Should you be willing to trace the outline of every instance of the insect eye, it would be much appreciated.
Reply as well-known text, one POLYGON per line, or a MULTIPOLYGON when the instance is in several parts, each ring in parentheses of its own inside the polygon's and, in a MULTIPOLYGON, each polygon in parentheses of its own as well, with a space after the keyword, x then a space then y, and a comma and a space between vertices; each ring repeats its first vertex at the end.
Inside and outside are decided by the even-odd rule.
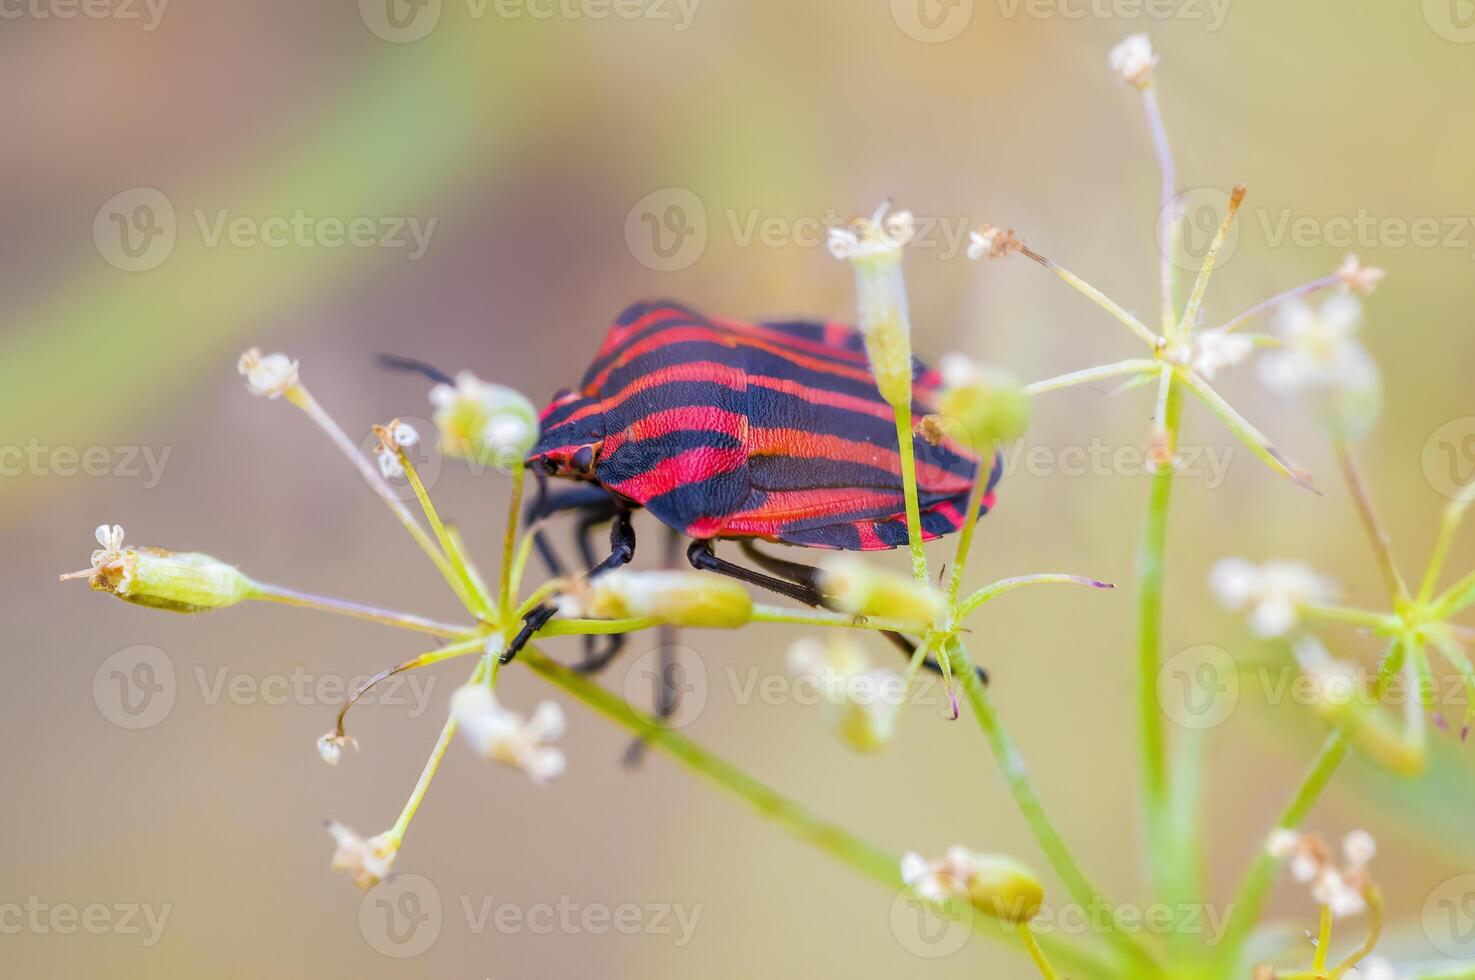
POLYGON ((550 457, 544 456, 541 462, 544 470, 551 475, 556 475, 558 471, 558 464, 550 457))
POLYGON ((570 460, 570 466, 576 472, 587 475, 592 472, 593 466, 594 454, 592 446, 583 446, 574 453, 570 460))

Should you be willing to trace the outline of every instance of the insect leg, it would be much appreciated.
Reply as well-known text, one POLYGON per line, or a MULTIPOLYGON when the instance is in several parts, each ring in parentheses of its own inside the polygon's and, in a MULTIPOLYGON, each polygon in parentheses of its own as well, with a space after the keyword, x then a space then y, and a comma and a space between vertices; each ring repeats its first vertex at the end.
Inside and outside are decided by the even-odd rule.
MULTIPOLYGON (((712 554, 710 543, 706 543, 706 551, 714 564, 698 564, 698 558, 692 558, 693 566, 707 568, 762 588, 767 588, 812 606, 832 608, 820 586, 821 570, 816 567, 782 559, 759 550, 751 540, 744 539, 739 542, 742 550, 756 563, 774 574, 775 578, 718 559, 712 554), (728 569, 734 569, 744 574, 736 574, 728 569)), ((881 632, 908 660, 915 652, 916 644, 904 635, 890 631, 881 632)), ((941 674, 941 668, 936 659, 930 657, 923 664, 930 671, 941 674)), ((981 667, 975 667, 976 673, 982 683, 987 684, 989 679, 986 671, 981 667)), ((689 552, 690 557, 702 542, 695 542, 689 552)))
MULTIPOLYGON (((613 517, 617 504, 607 492, 594 484, 582 484, 548 493, 546 476, 538 471, 538 495, 524 510, 524 523, 531 525, 550 516, 573 510, 599 510, 603 521, 613 517)), ((533 528, 534 543, 545 565, 554 577, 565 576, 565 568, 550 544, 542 528, 533 528)), ((591 568, 594 562, 590 555, 586 562, 591 568)))
POLYGON ((825 597, 817 587, 798 583, 750 569, 725 560, 716 555, 709 540, 694 540, 687 550, 687 558, 691 565, 700 570, 706 570, 730 577, 754 586, 772 591, 813 607, 825 606, 825 597))
POLYGON ((392 370, 405 371, 417 373, 439 383, 450 385, 454 385, 454 381, 448 374, 421 360, 386 353, 382 353, 376 356, 381 366, 392 370))
MULTIPOLYGON (((631 561, 634 557, 636 540, 630 513, 627 509, 619 508, 615 514, 610 536, 611 552, 609 556, 589 569, 585 578, 591 579, 631 561)), ((555 614, 557 608, 547 602, 528 613, 524 618, 524 625, 501 656, 500 662, 505 664, 511 661, 522 648, 555 614)))

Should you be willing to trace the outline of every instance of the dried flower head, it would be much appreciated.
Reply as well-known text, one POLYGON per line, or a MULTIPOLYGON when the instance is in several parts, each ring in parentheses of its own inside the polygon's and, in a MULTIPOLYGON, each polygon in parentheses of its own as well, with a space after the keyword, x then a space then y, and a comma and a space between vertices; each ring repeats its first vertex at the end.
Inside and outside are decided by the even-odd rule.
POLYGON ((837 259, 850 260, 897 254, 915 236, 915 219, 910 211, 902 210, 888 214, 890 201, 883 203, 873 215, 854 218, 846 227, 830 227, 827 242, 830 251, 837 259))
POLYGON ((1005 229, 986 223, 980 230, 970 232, 970 242, 966 253, 969 259, 976 260, 981 258, 994 259, 1002 258, 1020 249, 1023 245, 1016 237, 1013 229, 1005 229))
POLYGON ((252 394, 276 399, 299 384, 298 362, 279 352, 263 356, 259 348, 253 347, 243 353, 237 361, 238 372, 246 378, 248 387, 252 394))
POLYGON ((1379 267, 1365 266, 1356 254, 1348 254, 1335 274, 1345 290, 1360 292, 1365 295, 1371 294, 1386 276, 1385 270, 1379 267))
POLYGON ((1250 609, 1250 627, 1260 637, 1283 636, 1297 623, 1302 606, 1327 603, 1338 593, 1335 581, 1319 575, 1305 565, 1290 562, 1274 561, 1257 566, 1243 559, 1233 558, 1219 561, 1210 572, 1210 587, 1221 603, 1232 611, 1250 609))
POLYGON ((330 865, 331 870, 348 874, 359 889, 368 891, 389 874, 400 845, 400 840, 390 831, 365 839, 341 823, 330 821, 325 826, 337 846, 330 865))
POLYGON ((481 683, 470 683, 459 688, 452 697, 451 715, 475 750, 484 757, 522 770, 536 783, 542 784, 561 774, 566 766, 564 755, 560 750, 547 744, 561 737, 565 729, 563 712, 555 702, 543 701, 528 720, 500 706, 489 687, 481 683))
POLYGON ((386 425, 373 427, 373 431, 378 441, 374 451, 381 474, 387 479, 405 476, 405 471, 402 459, 403 451, 419 444, 419 435, 412 425, 395 418, 386 425))
POLYGON ((1109 65, 1112 71, 1116 73, 1124 80, 1140 88, 1144 88, 1152 82, 1152 73, 1158 62, 1158 58, 1154 51, 1148 35, 1140 33, 1129 36, 1113 48, 1109 55, 1109 65))

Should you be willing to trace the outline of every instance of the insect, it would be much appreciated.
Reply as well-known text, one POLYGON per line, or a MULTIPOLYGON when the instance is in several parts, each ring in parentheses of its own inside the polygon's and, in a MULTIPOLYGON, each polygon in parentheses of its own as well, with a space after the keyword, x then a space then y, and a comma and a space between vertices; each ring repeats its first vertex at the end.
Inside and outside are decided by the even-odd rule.
MULTIPOLYGON (((593 577, 632 560, 636 546, 630 513, 641 508, 691 544, 685 554, 692 567, 730 576, 816 607, 825 604, 817 569, 758 550, 758 541, 814 548, 879 551, 907 543, 903 488, 893 411, 876 390, 860 333, 844 324, 806 321, 752 323, 703 315, 674 302, 633 305, 617 318, 576 390, 560 391, 541 415, 540 436, 525 463, 538 474, 577 482, 573 487, 550 493, 545 484, 529 515, 538 519, 564 510, 577 512, 581 547, 593 577), (610 555, 595 562, 587 534, 604 521, 612 521, 610 555), (758 570, 718 557, 713 542, 734 538, 758 570)), ((946 439, 934 445, 917 435, 914 444, 924 539, 933 539, 960 528, 979 463, 969 450, 946 439)), ((918 419, 932 411, 939 378, 920 364, 916 366, 913 412, 918 419)), ((553 614, 547 607, 531 612, 522 631, 503 656, 508 660, 553 614)), ((993 461, 981 511, 991 509, 1000 465, 993 461)), ((600 667, 619 651, 617 640, 585 669, 600 667)), ((912 644, 889 633, 907 653, 912 644)))

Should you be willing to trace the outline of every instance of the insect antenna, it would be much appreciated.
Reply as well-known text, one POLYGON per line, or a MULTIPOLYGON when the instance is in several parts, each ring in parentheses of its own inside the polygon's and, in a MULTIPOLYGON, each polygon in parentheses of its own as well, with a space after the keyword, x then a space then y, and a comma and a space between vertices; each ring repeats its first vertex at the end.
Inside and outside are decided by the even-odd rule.
POLYGON ((450 385, 454 385, 454 381, 451 376, 426 362, 417 359, 386 353, 378 353, 375 358, 381 366, 393 370, 417 373, 439 383, 450 385))

